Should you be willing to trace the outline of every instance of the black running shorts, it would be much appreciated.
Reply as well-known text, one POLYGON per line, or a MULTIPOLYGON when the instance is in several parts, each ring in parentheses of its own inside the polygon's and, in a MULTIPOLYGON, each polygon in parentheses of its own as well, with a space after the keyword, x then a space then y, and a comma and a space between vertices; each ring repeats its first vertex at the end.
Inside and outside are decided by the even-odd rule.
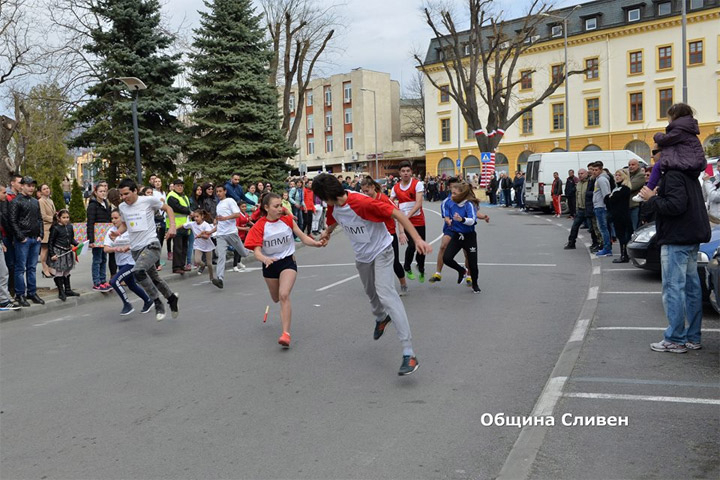
POLYGON ((276 260, 267 268, 264 263, 262 267, 263 277, 266 278, 279 279, 281 272, 287 269, 291 269, 297 271, 297 264, 293 254, 280 260, 276 260))

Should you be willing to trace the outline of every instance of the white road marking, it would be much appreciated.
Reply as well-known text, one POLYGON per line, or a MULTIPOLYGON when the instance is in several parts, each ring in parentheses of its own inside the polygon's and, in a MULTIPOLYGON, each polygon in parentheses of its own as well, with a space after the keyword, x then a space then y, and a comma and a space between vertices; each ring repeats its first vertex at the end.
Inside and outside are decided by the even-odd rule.
POLYGON ((603 271, 607 272, 626 271, 640 271, 640 269, 638 268, 608 268, 603 271))
POLYGON ((545 389, 542 393, 531 415, 534 416, 545 416, 552 415, 555 406, 557 402, 562 395, 562 390, 568 378, 563 376, 561 377, 555 377, 550 379, 545 389))
POLYGON ((720 405, 720 400, 714 399, 683 397, 657 396, 631 395, 625 394, 586 393, 565 393, 564 397, 575 398, 600 399, 631 400, 663 402, 688 403, 700 404, 720 405))
POLYGON ((575 342, 583 340, 588 328, 590 321, 589 319, 580 319, 577 323, 574 329, 568 342, 575 342))
POLYGON ((599 288, 598 286, 594 286, 589 288, 588 293, 587 300, 593 300, 598 298, 598 294, 599 288))
MULTIPOLYGON (((596 327, 592 330, 606 330, 610 331, 615 330, 626 330, 649 331, 664 331, 668 328, 662 327, 635 327, 618 326, 614 327, 596 327)), ((703 328, 700 330, 704 333, 716 333, 720 332, 720 329, 714 328, 703 328)))
POLYGON ((595 275, 600 275, 601 273, 601 267, 599 266, 595 266, 594 265, 592 274, 595 275))
POLYGON ((349 277, 321 288, 317 289, 316 288, 316 292, 320 292, 342 284, 352 280, 356 278, 359 278, 359 274, 355 274, 355 275, 349 277))
POLYGON ((622 295, 660 295, 663 293, 660 291, 650 291, 642 292, 636 291, 632 292, 628 291, 604 291, 603 294, 622 295))
POLYGON ((36 324, 33 324, 34 327, 43 326, 53 323, 64 321, 74 318, 70 316, 65 316, 59 318, 40 323, 36 324))

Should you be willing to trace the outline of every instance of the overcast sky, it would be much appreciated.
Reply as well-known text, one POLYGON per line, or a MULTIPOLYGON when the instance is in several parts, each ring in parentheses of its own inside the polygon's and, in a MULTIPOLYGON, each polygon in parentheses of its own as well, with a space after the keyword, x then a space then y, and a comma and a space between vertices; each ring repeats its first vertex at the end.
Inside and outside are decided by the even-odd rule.
MULTIPOLYGON (((322 67, 322 76, 347 72, 357 67, 384 72, 389 72, 394 80, 400 81, 403 89, 415 71, 411 53, 418 50, 423 58, 433 33, 423 19, 421 9, 423 0, 316 0, 321 4, 327 5, 344 4, 339 11, 347 20, 347 29, 337 40, 337 51, 329 58, 330 63, 322 67)), ((165 13, 172 24, 177 27, 181 24, 191 27, 198 27, 198 10, 206 8, 202 0, 168 0, 164 7, 165 13)), ((495 0, 506 12, 505 18, 512 18, 522 15, 531 3, 527 0, 495 0)), ((577 0, 555 0, 555 6, 560 7, 584 2, 577 0)), ((458 6, 466 2, 462 0, 454 0, 458 6)))

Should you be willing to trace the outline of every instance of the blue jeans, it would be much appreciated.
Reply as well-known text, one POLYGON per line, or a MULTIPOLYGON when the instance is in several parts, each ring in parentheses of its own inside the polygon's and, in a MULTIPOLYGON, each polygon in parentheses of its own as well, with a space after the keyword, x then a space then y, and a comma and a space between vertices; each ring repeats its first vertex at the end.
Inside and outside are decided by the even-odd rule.
POLYGON ((21 243, 17 241, 15 243, 15 267, 14 265, 15 289, 16 295, 21 296, 32 296, 37 293, 36 278, 36 268, 40 254, 41 244, 34 238, 27 238, 25 242, 21 243), (27 285, 24 281, 27 273, 27 285))
POLYGON ((630 212, 632 231, 631 233, 637 230, 639 222, 640 207, 634 207, 629 209, 630 212))
MULTIPOLYGON (((71 197, 71 192, 63 192, 63 197, 66 205, 69 205, 71 197)), ((57 210, 61 209, 59 206, 57 210)), ((64 206, 61 207, 64 208, 66 207, 64 206)))
POLYGON ((687 342, 700 343, 702 315, 702 293, 699 276, 697 270, 697 259, 699 244, 693 245, 661 245, 662 288, 663 287, 662 299, 669 325, 664 334, 665 340, 672 343, 683 344, 687 342), (686 329, 685 324, 686 317, 688 324, 686 329))
POLYGON ((595 218, 596 216, 598 227, 602 236, 603 246, 603 250, 608 252, 612 252, 612 246, 610 234, 608 227, 607 216, 607 210, 604 208, 594 208, 595 218))
POLYGON ((103 248, 99 247, 100 248, 92 248, 92 275, 93 285, 96 286, 107 282, 106 277, 107 254, 105 253, 103 248))

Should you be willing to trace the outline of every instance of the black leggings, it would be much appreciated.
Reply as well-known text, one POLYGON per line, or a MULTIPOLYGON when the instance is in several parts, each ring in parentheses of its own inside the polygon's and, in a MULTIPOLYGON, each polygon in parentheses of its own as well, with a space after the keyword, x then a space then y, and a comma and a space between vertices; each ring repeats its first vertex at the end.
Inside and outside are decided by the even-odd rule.
POLYGON ((460 275, 465 276, 466 268, 458 264, 454 259, 456 255, 462 248, 468 256, 468 265, 471 275, 473 288, 478 289, 477 244, 477 240, 476 231, 461 234, 453 232, 450 242, 447 247, 443 256, 443 260, 444 264, 456 270, 460 275))
MULTIPOLYGON (((416 259, 418 270, 423 275, 425 271, 425 255, 416 252, 416 248, 415 243, 411 236, 407 234, 408 240, 407 247, 405 252, 404 269, 407 273, 411 271, 413 256, 416 259)), ((424 241, 426 238, 426 227, 424 226, 414 226, 420 236, 424 241)))
POLYGON ((312 225, 313 212, 311 211, 305 211, 307 212, 303 212, 304 226, 304 230, 307 235, 311 235, 312 225))
POLYGON ((398 279, 403 279, 405 276, 405 272, 402 265, 399 260, 399 242, 397 234, 392 234, 393 240, 392 245, 394 253, 394 257, 393 268, 396 275, 398 279))

